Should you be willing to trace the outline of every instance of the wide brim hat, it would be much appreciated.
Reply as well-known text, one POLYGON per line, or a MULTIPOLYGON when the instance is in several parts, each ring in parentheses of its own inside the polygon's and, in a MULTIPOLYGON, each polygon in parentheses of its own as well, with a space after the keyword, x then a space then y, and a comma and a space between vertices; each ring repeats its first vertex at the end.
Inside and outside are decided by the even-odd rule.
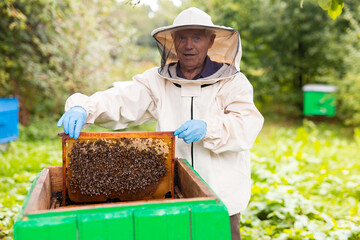
POLYGON ((214 61, 226 63, 235 66, 238 70, 241 56, 241 48, 239 32, 232 28, 213 24, 210 16, 203 11, 195 7, 191 7, 181 12, 174 20, 172 25, 161 27, 154 30, 151 33, 157 42, 160 51, 162 56, 162 66, 170 63, 178 61, 173 41, 173 33, 180 30, 189 29, 205 29, 209 30, 216 35, 213 46, 208 51, 208 56, 214 61))

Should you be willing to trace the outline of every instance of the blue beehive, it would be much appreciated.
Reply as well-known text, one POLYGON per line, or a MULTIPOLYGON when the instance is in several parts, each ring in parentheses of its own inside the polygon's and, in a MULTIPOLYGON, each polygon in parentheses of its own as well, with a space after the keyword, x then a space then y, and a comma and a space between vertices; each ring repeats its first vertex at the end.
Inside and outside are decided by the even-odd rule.
POLYGON ((18 99, 16 98, 0 98, 0 144, 2 143, 6 143, 14 140, 19 136, 18 121, 18 116, 19 106, 18 99))

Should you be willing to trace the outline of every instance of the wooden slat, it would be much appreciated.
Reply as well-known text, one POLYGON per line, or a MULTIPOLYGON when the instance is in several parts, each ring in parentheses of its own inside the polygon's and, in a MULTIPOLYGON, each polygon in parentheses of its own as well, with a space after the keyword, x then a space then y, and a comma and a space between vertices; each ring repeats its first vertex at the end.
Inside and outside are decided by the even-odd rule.
POLYGON ((66 150, 66 141, 63 135, 62 140, 62 200, 62 205, 65 205, 66 195, 66 175, 65 177, 66 171, 66 155, 67 157, 66 150))
POLYGON ((46 168, 48 168, 50 172, 51 192, 53 193, 57 192, 61 192, 63 187, 63 173, 62 166, 50 166, 46 168))
POLYGON ((183 194, 181 192, 178 187, 179 186, 175 186, 174 192, 174 196, 175 194, 176 198, 181 198, 179 199, 184 198, 183 194))
POLYGON ((171 155, 171 194, 173 199, 175 195, 175 162, 174 164, 175 158, 175 137, 173 133, 172 138, 171 155))
POLYGON ((56 198, 51 198, 50 209, 55 209, 57 200, 56 198))
MULTIPOLYGON (((171 138, 175 135, 173 131, 157 131, 155 132, 81 132, 78 139, 87 139, 108 138, 119 138, 123 137, 132 138, 171 138)), ((64 133, 58 133, 58 137, 59 135, 65 139, 70 139, 68 135, 64 133)))
MULTIPOLYGON (((205 197, 200 197, 196 198, 193 198, 189 199, 185 198, 181 199, 170 199, 172 198, 164 199, 156 199, 152 200, 136 201, 129 202, 109 203, 88 204, 82 205, 71 205, 63 207, 55 207, 55 209, 51 209, 50 211, 52 212, 75 211, 77 210, 92 209, 104 208, 119 207, 124 207, 140 205, 146 204, 171 203, 183 202, 187 202, 192 201, 190 202, 205 201, 210 201, 215 200, 215 198, 205 197)), ((32 214, 37 214, 49 212, 49 211, 50 210, 38 210, 40 211, 32 212, 32 214)))
POLYGON ((182 159, 177 158, 176 160, 175 158, 175 184, 179 189, 182 194, 187 198, 208 197, 213 198, 217 198, 217 197, 214 193, 195 173, 186 162, 182 159))
POLYGON ((51 189, 49 169, 46 168, 42 170, 34 188, 30 196, 29 202, 28 203, 24 211, 25 215, 36 211, 49 209, 50 207, 51 195, 51 189))

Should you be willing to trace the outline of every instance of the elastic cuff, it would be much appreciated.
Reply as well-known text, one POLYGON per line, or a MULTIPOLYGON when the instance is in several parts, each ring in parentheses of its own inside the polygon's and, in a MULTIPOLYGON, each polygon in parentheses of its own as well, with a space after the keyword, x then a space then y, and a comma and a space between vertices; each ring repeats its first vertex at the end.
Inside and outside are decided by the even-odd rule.
POLYGON ((207 125, 207 129, 206 134, 204 138, 204 140, 209 140, 217 138, 220 136, 220 130, 218 122, 216 118, 212 119, 207 119, 203 120, 207 125))
POLYGON ((65 104, 65 111, 67 111, 72 108, 72 107, 79 106, 85 109, 87 116, 86 124, 90 124, 94 123, 94 119, 92 119, 92 117, 95 111, 95 107, 92 100, 87 96, 83 94, 77 93, 75 93, 68 98, 65 104))

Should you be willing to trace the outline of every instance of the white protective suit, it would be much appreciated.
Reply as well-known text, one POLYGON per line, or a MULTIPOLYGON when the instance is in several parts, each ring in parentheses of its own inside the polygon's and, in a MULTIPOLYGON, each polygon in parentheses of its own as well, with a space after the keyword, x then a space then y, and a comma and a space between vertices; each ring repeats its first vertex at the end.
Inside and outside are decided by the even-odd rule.
MULTIPOLYGON (((176 28, 176 21, 186 10, 175 19, 173 26, 153 30, 153 35, 157 42, 163 58, 162 66, 151 69, 133 77, 133 83, 126 87, 115 87, 102 92, 98 92, 89 97, 79 93, 74 94, 66 101, 65 111, 74 106, 82 106, 88 113, 86 124, 94 123, 112 129, 120 129, 139 124, 152 119, 157 120, 157 131, 174 131, 187 121, 193 119, 202 120, 207 123, 207 132, 205 138, 199 141, 188 144, 181 139, 176 139, 175 156, 186 159, 209 185, 226 205, 230 215, 236 214, 245 209, 249 201, 251 185, 250 178, 250 149, 262 127, 263 118, 253 103, 253 88, 245 76, 239 71, 239 64, 241 56, 241 47, 239 34, 234 29, 212 25, 212 28, 217 36, 212 48, 208 51, 208 55, 212 60, 225 63, 218 72, 204 79, 188 80, 177 77, 173 66, 169 67, 170 62, 176 63, 178 58, 174 55, 170 29, 176 28)), ((200 9, 190 8, 194 11, 189 14, 199 14, 200 9)), ((200 25, 191 24, 192 27, 200 25)), ((186 24, 177 25, 186 26, 186 24)))

